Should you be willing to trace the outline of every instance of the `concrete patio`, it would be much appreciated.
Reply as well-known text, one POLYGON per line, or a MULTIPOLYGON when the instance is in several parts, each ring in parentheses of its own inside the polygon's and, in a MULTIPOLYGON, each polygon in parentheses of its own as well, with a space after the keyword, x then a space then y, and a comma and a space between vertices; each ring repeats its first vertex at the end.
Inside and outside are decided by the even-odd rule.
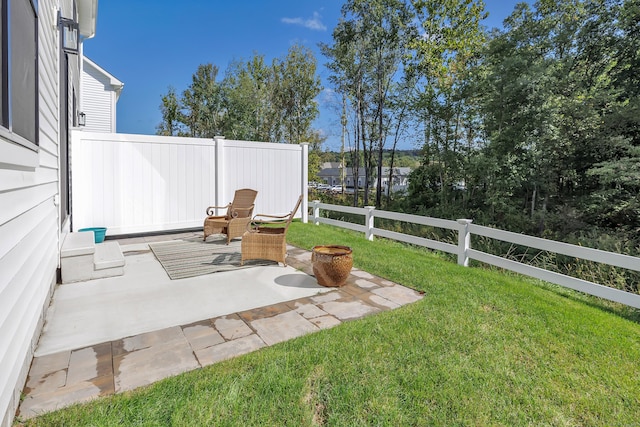
POLYGON ((278 266, 258 267, 171 281, 148 248, 148 243, 195 237, 197 232, 119 240, 127 262, 124 276, 62 285, 56 289, 29 374, 18 416, 24 419, 77 403, 147 385, 164 378, 202 367, 290 339, 419 300, 423 297, 415 291, 354 268, 345 286, 338 288, 325 288, 318 285, 313 276, 310 251, 288 247, 287 267, 278 266))

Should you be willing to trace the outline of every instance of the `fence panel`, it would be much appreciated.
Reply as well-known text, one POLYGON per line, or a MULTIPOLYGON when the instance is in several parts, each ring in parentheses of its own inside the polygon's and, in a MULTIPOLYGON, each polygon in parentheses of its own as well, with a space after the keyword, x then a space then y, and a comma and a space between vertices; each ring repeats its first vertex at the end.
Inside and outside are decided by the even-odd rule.
MULTIPOLYGON (((241 141, 220 140, 224 147, 224 182, 221 187, 224 191, 226 204, 233 198, 233 192, 238 188, 252 188, 258 190, 255 212, 279 215, 287 214, 294 206, 298 198, 303 192, 301 185, 302 164, 301 146, 292 144, 261 143, 241 141)), ((295 216, 300 217, 302 209, 295 216)))
POLYGON ((72 164, 71 192, 73 229, 96 226, 108 227, 107 235, 112 235, 196 228, 201 227, 207 206, 223 206, 230 202, 236 189, 251 188, 257 189, 256 212, 279 214, 290 212, 302 191, 306 150, 304 146, 265 143, 147 135, 100 133, 73 131, 71 158, 72 164))
POLYGON ((520 245, 592 261, 611 265, 636 271, 640 271, 640 260, 635 257, 574 245, 516 233, 471 224, 469 227, 471 233, 520 245))
POLYGON ((310 203, 313 210, 312 221, 317 224, 324 223, 363 232, 370 240, 375 235, 417 245, 458 255, 458 264, 468 266, 468 260, 472 259, 589 294, 640 309, 640 295, 620 290, 529 265, 480 251, 471 249, 471 239, 473 234, 516 244, 636 271, 640 271, 640 258, 608 252, 486 227, 472 224, 472 220, 464 219, 453 221, 385 211, 380 211, 373 208, 358 208, 333 205, 315 201, 310 203), (382 229, 375 227, 375 218, 383 218, 449 229, 457 230, 459 237, 458 245, 451 244, 382 229), (370 220, 364 225, 358 225, 320 217, 320 209, 363 215, 370 220))

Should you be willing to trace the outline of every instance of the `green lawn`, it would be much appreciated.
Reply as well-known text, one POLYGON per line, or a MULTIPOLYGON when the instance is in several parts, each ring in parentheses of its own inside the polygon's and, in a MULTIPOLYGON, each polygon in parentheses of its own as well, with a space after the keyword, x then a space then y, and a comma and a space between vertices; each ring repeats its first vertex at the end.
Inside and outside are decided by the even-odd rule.
POLYGON ((288 242, 308 249, 317 244, 341 244, 353 247, 355 266, 426 293, 423 301, 276 345, 238 358, 162 381, 151 386, 45 415, 26 423, 33 426, 115 425, 230 425, 290 426, 419 425, 517 426, 522 425, 594 426, 637 425, 640 419, 640 324, 637 311, 515 275, 478 268, 462 268, 436 254, 388 241, 367 242, 362 235, 327 226, 293 223, 288 234, 288 242))

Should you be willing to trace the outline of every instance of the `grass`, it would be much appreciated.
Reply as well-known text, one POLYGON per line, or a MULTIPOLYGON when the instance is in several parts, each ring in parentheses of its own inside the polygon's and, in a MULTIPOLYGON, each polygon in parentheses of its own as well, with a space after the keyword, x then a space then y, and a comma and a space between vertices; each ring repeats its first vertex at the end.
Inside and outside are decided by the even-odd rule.
POLYGON ((31 426, 115 425, 186 426, 220 425, 301 426, 408 425, 481 426, 550 425, 555 426, 636 425, 640 419, 640 328, 637 311, 515 275, 479 268, 463 268, 433 253, 386 240, 366 241, 361 235, 332 227, 293 223, 289 231, 288 242, 309 249, 316 244, 341 244, 353 247, 355 266, 426 293, 420 302, 266 348, 241 357, 177 376, 138 390, 101 399, 38 417, 24 424, 31 426))

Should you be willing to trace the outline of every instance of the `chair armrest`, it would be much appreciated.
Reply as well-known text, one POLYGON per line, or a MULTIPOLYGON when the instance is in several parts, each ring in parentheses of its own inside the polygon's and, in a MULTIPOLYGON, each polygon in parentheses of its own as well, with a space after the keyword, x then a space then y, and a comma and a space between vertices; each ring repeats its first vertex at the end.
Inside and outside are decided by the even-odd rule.
POLYGON ((291 214, 279 215, 262 214, 258 214, 253 217, 254 222, 255 221, 263 221, 267 222, 272 220, 261 220, 258 218, 265 218, 280 219, 284 219, 288 218, 291 214))
POLYGON ((254 207, 252 204, 252 206, 245 208, 234 208, 231 213, 231 217, 234 218, 239 218, 237 217, 244 218, 249 217, 254 207), (240 217, 239 213, 244 213, 244 215, 240 217))
POLYGON ((209 216, 213 216, 215 208, 216 209, 222 209, 224 208, 229 209, 231 205, 231 203, 227 204, 229 205, 223 206, 211 206, 207 207, 206 212, 207 215, 209 216))
POLYGON ((247 223, 247 231, 251 233, 257 233, 262 231, 266 228, 271 228, 275 230, 286 228, 284 227, 275 227, 277 226, 286 224, 286 220, 278 216, 262 215, 263 216, 268 216, 272 218, 278 218, 280 219, 267 220, 263 220, 255 219, 258 215, 253 219, 247 223))
POLYGON ((220 216, 208 215, 206 218, 206 220, 221 220, 228 221, 229 219, 224 215, 220 216))

